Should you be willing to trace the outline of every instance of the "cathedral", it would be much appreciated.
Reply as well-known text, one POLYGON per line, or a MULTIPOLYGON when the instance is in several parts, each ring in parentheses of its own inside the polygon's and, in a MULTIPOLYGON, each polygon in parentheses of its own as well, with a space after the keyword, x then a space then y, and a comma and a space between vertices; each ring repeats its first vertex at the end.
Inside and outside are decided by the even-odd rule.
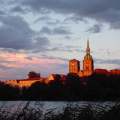
POLYGON ((90 53, 90 52, 89 39, 87 42, 86 55, 85 54, 83 62, 83 66, 82 71, 80 65, 80 61, 75 59, 70 60, 69 63, 69 73, 74 73, 80 76, 81 77, 86 77, 92 75, 94 71, 94 62, 92 57, 90 53))

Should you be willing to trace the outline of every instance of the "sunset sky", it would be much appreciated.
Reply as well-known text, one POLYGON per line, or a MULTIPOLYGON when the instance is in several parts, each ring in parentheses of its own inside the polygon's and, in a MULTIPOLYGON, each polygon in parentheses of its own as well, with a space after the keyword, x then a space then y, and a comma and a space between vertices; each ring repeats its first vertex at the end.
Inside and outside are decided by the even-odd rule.
POLYGON ((68 71, 68 60, 74 58, 82 61, 85 54, 86 43, 88 38, 90 41, 91 53, 94 59, 95 68, 120 69, 120 0, 0 0, 0 80, 5 79, 15 79, 26 78, 29 71, 35 71, 39 73, 43 76, 53 73, 62 73, 66 74, 68 71))

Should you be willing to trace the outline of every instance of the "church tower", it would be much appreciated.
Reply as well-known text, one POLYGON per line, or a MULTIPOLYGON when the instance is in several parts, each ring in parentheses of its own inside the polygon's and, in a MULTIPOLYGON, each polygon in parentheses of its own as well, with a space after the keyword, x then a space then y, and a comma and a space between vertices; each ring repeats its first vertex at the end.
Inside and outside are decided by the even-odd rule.
POLYGON ((90 51, 89 40, 87 40, 87 42, 86 55, 84 56, 83 65, 83 70, 84 76, 89 76, 93 74, 94 70, 94 66, 93 62, 94 64, 93 59, 90 53, 90 51))
POLYGON ((76 60, 77 59, 73 59, 69 61, 69 73, 73 73, 78 74, 78 73, 80 69, 80 61, 76 60))

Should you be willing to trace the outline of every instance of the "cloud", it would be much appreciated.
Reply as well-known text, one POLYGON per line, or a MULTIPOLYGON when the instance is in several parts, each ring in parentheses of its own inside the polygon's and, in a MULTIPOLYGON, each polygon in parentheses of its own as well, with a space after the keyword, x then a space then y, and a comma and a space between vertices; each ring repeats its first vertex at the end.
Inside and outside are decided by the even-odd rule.
MULTIPOLYGON (((46 51, 49 52, 61 52, 66 53, 64 52, 71 53, 76 52, 80 53, 84 53, 85 52, 80 46, 74 45, 65 45, 59 44, 53 47, 50 47, 46 48, 46 51)), ((47 57, 47 56, 46 55, 46 57, 47 57)))
MULTIPOLYGON (((67 62, 69 59, 61 57, 51 56, 47 55, 43 54, 45 55, 40 55, 44 58, 51 59, 57 59, 62 61, 67 62)), ((54 50, 58 50, 56 49, 54 49, 54 50)), ((52 50, 53 50, 53 49, 52 49, 52 50)))
POLYGON ((53 34, 63 34, 61 35, 66 34, 70 34, 72 33, 68 30, 67 30, 63 27, 57 27, 53 29, 53 34))
POLYGON ((111 64, 119 66, 120 64, 120 59, 95 59, 95 62, 99 64, 111 64))
POLYGON ((43 15, 37 18, 34 22, 35 23, 41 22, 45 22, 45 24, 53 26, 53 25, 57 25, 61 23, 60 20, 53 18, 47 14, 48 15, 43 15))
POLYGON ((57 25, 61 23, 60 21, 56 19, 57 20, 54 19, 52 20, 50 22, 50 20, 47 22, 45 23, 48 25, 57 25))
POLYGON ((49 44, 49 42, 47 38, 43 36, 37 36, 35 32, 30 28, 28 23, 22 18, 18 16, 8 16, 4 15, 6 16, 0 16, 0 21, 2 24, 0 27, 0 48, 4 48, 9 49, 9 48, 17 50, 34 50, 36 49, 43 50, 45 46, 49 44))
POLYGON ((5 76, 4 74, 1 75, 0 73, 0 78, 5 79, 22 79, 23 77, 26 78, 28 72, 31 70, 38 72, 40 72, 44 75, 47 75, 51 73, 52 71, 52 73, 56 72, 56 73, 61 71, 61 72, 66 70, 68 68, 65 68, 66 64, 65 62, 66 62, 65 60, 58 58, 54 58, 42 56, 41 57, 29 55, 24 53, 18 52, 19 53, 13 52, 4 51, 4 54, 3 51, 0 51, 0 71, 2 71, 1 73, 5 72, 5 76), (7 75, 8 74, 10 75, 7 75))
POLYGON ((15 13, 19 13, 23 14, 28 12, 29 10, 26 8, 22 7, 18 5, 14 6, 10 11, 10 12, 15 13))
POLYGON ((120 1, 114 0, 90 0, 92 1, 86 0, 58 0, 39 0, 21 0, 21 5, 31 8, 32 11, 41 12, 39 11, 46 10, 53 11, 53 12, 65 14, 67 15, 68 14, 72 15, 78 19, 80 16, 80 20, 84 18, 88 18, 96 20, 101 23, 106 23, 110 24, 111 28, 117 29, 120 28, 120 5, 119 7, 120 1))
POLYGON ((45 16, 41 16, 34 21, 36 23, 40 21, 51 21, 51 17, 47 16, 49 15, 43 15, 45 16))
POLYGON ((5 13, 4 12, 0 10, 0 15, 4 15, 5 13))
POLYGON ((71 15, 69 16, 64 19, 64 23, 66 23, 72 21, 76 23, 77 24, 81 21, 85 23, 88 23, 86 19, 82 17, 74 15, 71 15))
POLYGON ((50 34, 48 35, 52 34, 52 30, 48 27, 43 27, 40 31, 40 33, 45 34, 50 34))
POLYGON ((48 27, 44 26, 46 27, 43 27, 40 31, 40 33, 44 34, 53 35, 67 35, 72 33, 67 29, 63 27, 55 27, 52 29, 48 27))
POLYGON ((102 29, 102 25, 98 24, 96 24, 94 25, 87 30, 87 32, 94 33, 100 33, 102 29))

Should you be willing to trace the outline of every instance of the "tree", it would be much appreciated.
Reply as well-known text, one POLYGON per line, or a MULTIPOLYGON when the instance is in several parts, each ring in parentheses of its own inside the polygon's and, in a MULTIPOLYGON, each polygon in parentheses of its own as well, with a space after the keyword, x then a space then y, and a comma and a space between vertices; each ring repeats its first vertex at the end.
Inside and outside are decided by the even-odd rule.
POLYGON ((31 71, 28 73, 28 77, 29 79, 40 78, 40 73, 37 73, 33 71, 31 71))

